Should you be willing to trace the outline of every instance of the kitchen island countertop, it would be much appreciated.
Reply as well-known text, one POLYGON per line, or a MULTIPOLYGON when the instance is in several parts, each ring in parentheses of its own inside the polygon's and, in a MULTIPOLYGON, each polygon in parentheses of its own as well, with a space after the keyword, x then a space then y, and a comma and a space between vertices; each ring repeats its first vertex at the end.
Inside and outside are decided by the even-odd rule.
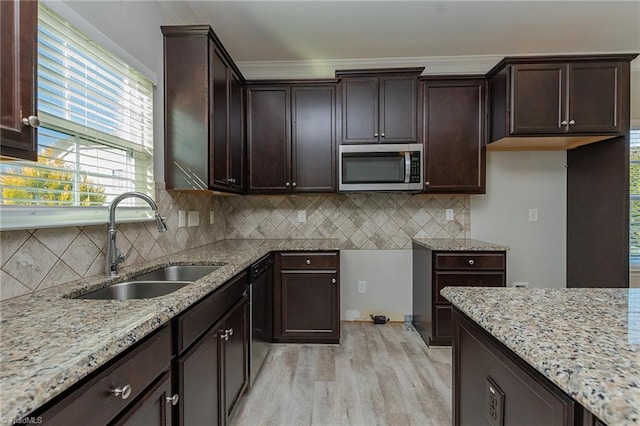
POLYGON ((466 238, 461 239, 447 238, 438 238, 426 239, 414 238, 413 242, 433 251, 509 251, 508 247, 503 245, 466 238))
POLYGON ((579 403, 609 425, 640 425, 640 289, 609 289, 497 288, 447 287, 440 292, 459 310, 482 327, 508 348, 579 403))
POLYGON ((27 415, 115 357, 247 268, 254 262, 271 251, 337 250, 340 242, 330 239, 297 239, 291 240, 226 240, 173 254, 121 269, 118 277, 95 276, 8 300, 0 303, 0 424, 8 424, 27 415), (161 297, 123 301, 76 299, 70 298, 157 268, 172 264, 225 264, 220 269, 173 293, 161 297))

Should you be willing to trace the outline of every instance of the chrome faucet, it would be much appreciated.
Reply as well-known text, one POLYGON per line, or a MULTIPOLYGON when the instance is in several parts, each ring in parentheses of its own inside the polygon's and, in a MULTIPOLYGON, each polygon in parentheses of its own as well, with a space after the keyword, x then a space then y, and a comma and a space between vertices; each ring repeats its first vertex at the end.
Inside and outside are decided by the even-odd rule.
POLYGON ((148 203, 155 213, 155 218, 159 233, 167 231, 166 223, 160 215, 156 203, 146 194, 139 192, 126 192, 116 197, 109 205, 109 221, 107 231, 108 240, 106 266, 106 274, 109 276, 117 276, 119 264, 125 260, 125 256, 116 248, 116 235, 117 231, 115 221, 115 210, 118 204, 126 198, 135 197, 142 199, 148 203))

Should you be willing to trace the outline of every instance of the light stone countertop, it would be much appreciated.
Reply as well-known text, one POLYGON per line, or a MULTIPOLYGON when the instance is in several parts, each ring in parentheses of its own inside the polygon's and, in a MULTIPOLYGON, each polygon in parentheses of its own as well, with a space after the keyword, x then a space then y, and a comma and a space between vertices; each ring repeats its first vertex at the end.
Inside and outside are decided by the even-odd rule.
POLYGON ((436 238, 430 239, 413 239, 413 242, 434 251, 508 251, 509 247, 503 245, 471 239, 436 238))
POLYGON ((118 277, 95 276, 9 300, 0 303, 0 424, 10 424, 12 420, 27 415, 115 357, 232 278, 270 251, 307 250, 337 250, 340 242, 330 239, 288 240, 226 240, 123 268, 118 277), (120 301, 106 300, 70 299, 69 296, 79 295, 115 282, 123 281, 135 274, 152 270, 171 264, 223 264, 223 267, 201 279, 168 295, 150 299, 120 301))
POLYGON ((640 289, 576 289, 445 287, 440 293, 456 307, 570 396, 610 426, 640 425, 640 289))

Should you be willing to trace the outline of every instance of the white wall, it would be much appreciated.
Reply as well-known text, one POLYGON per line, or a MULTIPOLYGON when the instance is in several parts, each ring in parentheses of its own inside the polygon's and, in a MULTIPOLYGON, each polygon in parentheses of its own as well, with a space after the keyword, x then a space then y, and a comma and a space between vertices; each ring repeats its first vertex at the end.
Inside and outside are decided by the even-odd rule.
POLYGON ((487 194, 471 196, 471 237, 477 239, 508 245, 511 249, 507 254, 507 286, 514 282, 527 282, 533 287, 566 287, 566 151, 555 151, 551 152, 487 152, 487 194), (538 222, 529 222, 529 209, 538 209, 538 222))
POLYGON ((369 320, 369 314, 385 315, 393 321, 404 321, 404 315, 412 313, 412 250, 342 250, 340 259, 341 265, 341 320, 369 320), (358 281, 366 281, 367 293, 363 294, 357 293, 358 281))

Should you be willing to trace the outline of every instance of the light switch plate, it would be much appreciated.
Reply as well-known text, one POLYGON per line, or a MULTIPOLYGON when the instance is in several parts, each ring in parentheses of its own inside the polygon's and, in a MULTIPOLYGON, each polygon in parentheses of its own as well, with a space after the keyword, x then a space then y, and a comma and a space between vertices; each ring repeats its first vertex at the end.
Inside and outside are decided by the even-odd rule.
POLYGON ((537 222, 538 220, 538 209, 534 209, 536 208, 532 209, 529 209, 529 222, 537 222))
POLYGON ((210 210, 209 215, 209 222, 210 224, 214 224, 215 222, 215 214, 214 210, 210 210))
POLYGON ((199 211, 189 211, 188 218, 188 226, 191 227, 195 226, 199 226, 199 211))
POLYGON ((178 227, 185 227, 186 225, 186 212, 182 210, 179 210, 178 213, 178 227))
POLYGON ((306 221, 306 210, 298 210, 297 213, 297 219, 299 223, 305 223, 306 221))

